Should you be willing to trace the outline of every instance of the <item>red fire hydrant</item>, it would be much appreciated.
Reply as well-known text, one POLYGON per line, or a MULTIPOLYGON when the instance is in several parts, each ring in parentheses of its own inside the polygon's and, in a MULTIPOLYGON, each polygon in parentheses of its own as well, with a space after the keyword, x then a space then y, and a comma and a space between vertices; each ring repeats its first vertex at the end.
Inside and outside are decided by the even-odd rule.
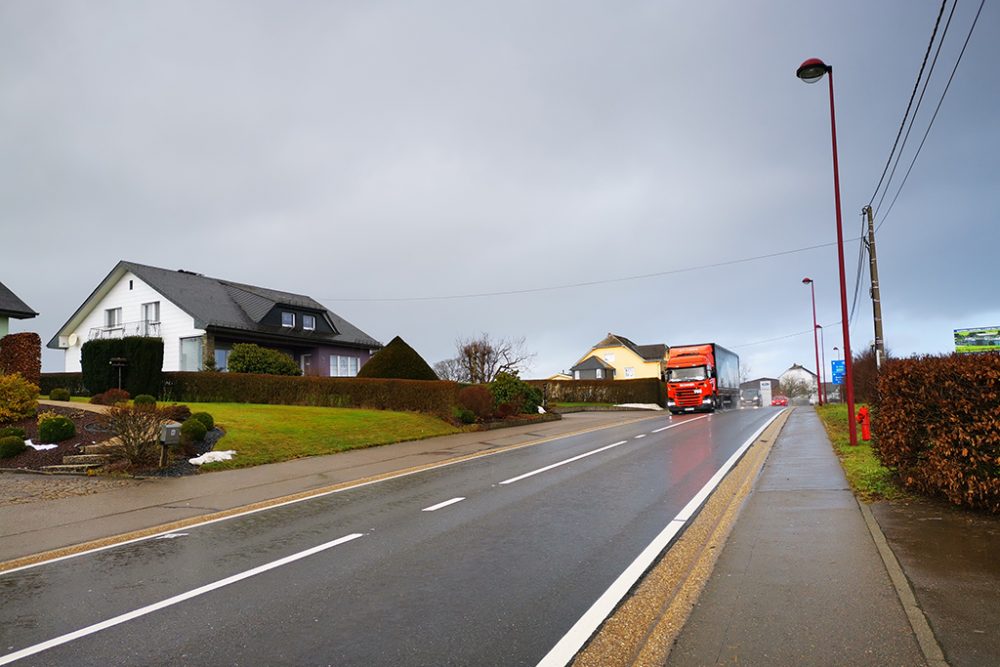
POLYGON ((858 411, 856 415, 856 420, 862 427, 862 439, 865 441, 870 441, 871 437, 870 422, 870 415, 867 406, 862 406, 858 411))

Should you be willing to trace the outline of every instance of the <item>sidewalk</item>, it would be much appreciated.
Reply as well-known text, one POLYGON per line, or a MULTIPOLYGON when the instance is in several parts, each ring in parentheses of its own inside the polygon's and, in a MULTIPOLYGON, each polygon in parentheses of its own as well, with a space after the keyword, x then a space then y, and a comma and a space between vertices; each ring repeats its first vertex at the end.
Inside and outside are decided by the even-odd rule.
MULTIPOLYGON (((105 489, 98 493, 3 506, 3 520, 0 524, 0 563, 52 550, 212 514, 270 500, 503 448, 531 443, 644 419, 664 418, 664 413, 642 412, 586 412, 563 416, 563 420, 483 432, 474 432, 349 451, 327 456, 305 458, 269 465, 176 478, 162 478, 133 481, 126 486, 109 486, 106 480, 74 477, 81 484, 91 483, 105 489)), ((38 485, 41 493, 45 484, 62 482, 65 478, 5 473, 0 474, 0 484, 38 485)))
MULTIPOLYGON (((888 665, 911 666, 928 664, 864 518, 816 414, 812 409, 796 409, 785 425, 693 611, 672 648, 667 664, 679 667, 693 665, 888 665)), ((933 637, 924 631, 920 637, 936 648, 933 637)))

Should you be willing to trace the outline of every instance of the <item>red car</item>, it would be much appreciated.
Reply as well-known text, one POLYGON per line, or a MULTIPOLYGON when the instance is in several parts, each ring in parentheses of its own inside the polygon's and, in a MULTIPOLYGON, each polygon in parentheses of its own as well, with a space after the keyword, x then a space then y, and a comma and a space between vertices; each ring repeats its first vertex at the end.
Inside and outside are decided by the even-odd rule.
POLYGON ((772 398, 771 406, 788 406, 788 397, 780 395, 777 395, 772 398))

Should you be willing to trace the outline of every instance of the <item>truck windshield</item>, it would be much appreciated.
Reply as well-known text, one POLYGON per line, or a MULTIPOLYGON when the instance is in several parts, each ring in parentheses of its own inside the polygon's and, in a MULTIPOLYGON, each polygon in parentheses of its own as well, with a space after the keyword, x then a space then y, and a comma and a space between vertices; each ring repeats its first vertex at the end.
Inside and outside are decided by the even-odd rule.
POLYGON ((689 381, 702 380, 706 379, 706 370, 704 366, 699 366, 688 368, 679 368, 669 369, 669 381, 689 381))

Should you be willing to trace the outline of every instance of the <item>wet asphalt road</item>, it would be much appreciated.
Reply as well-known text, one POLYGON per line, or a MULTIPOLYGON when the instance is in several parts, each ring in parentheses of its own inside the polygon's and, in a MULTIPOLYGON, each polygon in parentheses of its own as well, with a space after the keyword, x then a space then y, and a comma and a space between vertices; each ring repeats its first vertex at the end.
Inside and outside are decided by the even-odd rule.
POLYGON ((770 408, 642 421, 434 469, 240 517, 185 529, 170 537, 152 538, 0 576, 0 665, 20 650, 41 645, 47 648, 17 661, 19 665, 535 665, 727 460, 776 411, 770 408), (128 614, 135 616, 96 631, 87 627, 128 614), (526 477, 521 476, 581 455, 587 455, 526 477), (66 643, 45 644, 82 630, 66 643), (158 603, 163 607, 140 615, 136 611, 158 603))

